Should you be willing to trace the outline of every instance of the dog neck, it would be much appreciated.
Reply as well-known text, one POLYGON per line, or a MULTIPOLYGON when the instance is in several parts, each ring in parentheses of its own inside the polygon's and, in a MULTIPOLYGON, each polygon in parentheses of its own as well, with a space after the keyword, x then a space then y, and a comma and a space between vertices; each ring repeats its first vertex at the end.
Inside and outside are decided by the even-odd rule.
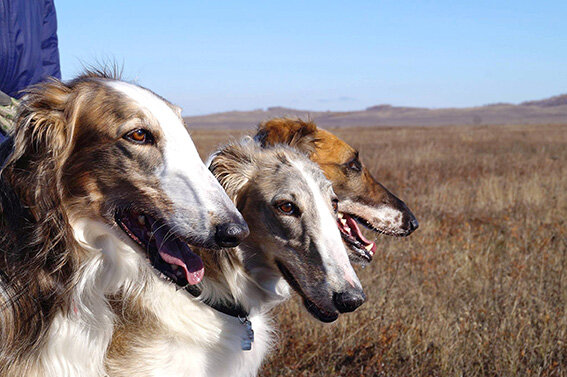
POLYGON ((231 249, 224 249, 220 251, 206 250, 201 250, 197 252, 201 257, 205 265, 205 277, 200 284, 187 287, 187 291, 202 302, 220 312, 236 317, 245 317, 253 313, 262 313, 266 312, 276 305, 286 300, 290 295, 290 288, 278 271, 269 266, 269 262, 265 257, 261 245, 246 240, 238 247, 231 249))
MULTIPOLYGON (((213 302, 201 301, 216 310, 227 315, 241 319, 245 319, 249 316, 249 312, 237 301, 233 302, 213 302)), ((197 298, 202 294, 202 290, 200 287, 193 285, 189 285, 184 289, 192 295, 197 298)))

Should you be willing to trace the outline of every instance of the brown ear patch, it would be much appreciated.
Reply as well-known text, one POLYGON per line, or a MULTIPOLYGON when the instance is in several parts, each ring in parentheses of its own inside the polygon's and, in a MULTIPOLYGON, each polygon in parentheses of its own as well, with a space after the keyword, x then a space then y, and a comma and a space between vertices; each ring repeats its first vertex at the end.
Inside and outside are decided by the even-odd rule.
POLYGON ((300 119, 284 118, 276 118, 260 123, 256 134, 254 140, 261 143, 262 147, 271 146, 278 144, 286 144, 303 152, 310 155, 314 152, 317 139, 316 134, 318 130, 316 125, 311 121, 304 121, 300 119))
POLYGON ((15 123, 14 140, 16 154, 25 154, 24 148, 30 148, 34 152, 41 155, 47 153, 57 158, 57 154, 66 148, 72 132, 66 125, 66 119, 65 108, 69 99, 70 91, 63 83, 54 80, 31 88, 22 103, 18 119, 15 123))
POLYGON ((13 133, 14 148, 6 163, 2 173, 3 178, 7 180, 23 202, 32 208, 32 212, 43 204, 38 202, 42 200, 51 203, 56 200, 53 196, 59 194, 54 192, 58 185, 52 180, 61 178, 57 174, 61 165, 70 151, 73 126, 68 123, 68 104, 71 90, 65 85, 55 79, 31 88, 23 99, 13 133))

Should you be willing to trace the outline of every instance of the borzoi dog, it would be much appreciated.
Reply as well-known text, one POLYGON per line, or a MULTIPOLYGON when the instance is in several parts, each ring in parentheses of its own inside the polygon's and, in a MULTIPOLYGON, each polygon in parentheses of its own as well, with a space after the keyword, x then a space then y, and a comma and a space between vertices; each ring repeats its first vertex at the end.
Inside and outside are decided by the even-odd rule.
POLYGON ((200 249, 194 249, 204 260, 207 272, 201 284, 188 287, 188 291, 168 294, 167 299, 157 300, 145 297, 130 301, 130 313, 139 312, 116 330, 107 361, 109 375, 117 377, 152 376, 201 376, 222 377, 255 376, 274 337, 268 310, 289 297, 293 288, 301 297, 308 311, 322 322, 333 322, 340 313, 353 311, 364 302, 365 298, 359 281, 350 263, 336 223, 336 199, 331 186, 317 166, 305 156, 285 146, 263 149, 249 138, 248 142, 230 144, 213 155, 210 168, 235 203, 250 227, 250 236, 235 249, 225 249, 218 253, 200 249))
MULTIPOLYGON (((190 315, 182 312, 175 296, 176 288, 200 282, 203 276, 203 263, 188 245, 210 249, 235 246, 249 233, 245 222, 217 181, 201 161, 176 107, 144 88, 113 79, 101 73, 88 73, 67 84, 52 81, 33 88, 25 97, 11 140, 3 145, 1 153, 6 160, 0 178, 2 215, 0 253, 0 376, 106 376, 105 359, 115 326, 122 326, 146 313, 122 303, 136 300, 154 303, 166 312, 154 321, 175 321, 175 317, 190 315)), ((142 330, 150 335, 157 325, 142 330)))
POLYGON ((375 243, 365 238, 357 224, 358 223, 373 231, 394 236, 408 236, 418 227, 418 221, 406 204, 391 193, 373 177, 360 159, 358 151, 345 142, 326 130, 319 128, 312 122, 306 122, 299 119, 275 118, 259 125, 255 140, 265 147, 280 143, 291 145, 309 155, 311 159, 317 163, 331 182, 339 200, 339 227, 342 236, 349 249, 349 258, 354 262, 365 264, 371 261, 376 249, 375 243))

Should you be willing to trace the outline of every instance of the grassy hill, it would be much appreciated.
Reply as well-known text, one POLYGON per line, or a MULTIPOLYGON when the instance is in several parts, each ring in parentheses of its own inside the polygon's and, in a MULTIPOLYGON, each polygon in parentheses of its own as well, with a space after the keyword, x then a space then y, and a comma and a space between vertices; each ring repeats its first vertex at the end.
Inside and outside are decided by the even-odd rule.
POLYGON ((567 95, 561 95, 542 100, 524 102, 519 104, 513 104, 501 103, 469 108, 448 108, 436 109, 382 105, 373 106, 364 110, 345 112, 320 112, 279 107, 272 107, 265 110, 241 111, 234 111, 198 116, 184 117, 190 128, 225 129, 248 129, 252 128, 261 121, 275 117, 288 116, 292 117, 311 118, 321 127, 330 128, 380 126, 426 126, 516 124, 567 124, 567 95))
MULTIPOLYGON (((280 339, 261 373, 261 377, 372 376, 406 377, 457 376, 567 376, 567 163, 567 126, 547 125, 507 126, 414 127, 338 129, 337 134, 360 150, 361 157, 378 180, 406 202, 420 220, 420 228, 408 238, 377 237, 378 250, 371 265, 364 269, 356 268, 367 295, 367 302, 353 313, 343 315, 333 324, 321 324, 309 315, 297 297, 274 310, 280 339)), ((240 130, 227 131, 195 130, 192 135, 203 157, 217 145, 244 134, 240 130)))

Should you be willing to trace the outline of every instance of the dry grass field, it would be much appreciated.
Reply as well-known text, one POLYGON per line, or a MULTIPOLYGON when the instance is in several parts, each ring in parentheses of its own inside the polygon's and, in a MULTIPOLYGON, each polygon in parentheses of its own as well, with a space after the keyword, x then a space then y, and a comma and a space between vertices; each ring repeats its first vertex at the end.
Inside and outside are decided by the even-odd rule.
MULTIPOLYGON (((311 318, 296 298, 276 310, 280 340, 262 370, 262 376, 567 376, 567 126, 543 126, 523 126, 342 129, 335 132, 361 151, 362 159, 378 179, 407 203, 419 219, 421 227, 407 239, 378 236, 378 251, 371 266, 357 269, 368 298, 367 302, 354 313, 342 316, 333 324, 325 325, 311 318)), ((191 133, 203 156, 216 145, 243 133, 201 130, 191 133)))

